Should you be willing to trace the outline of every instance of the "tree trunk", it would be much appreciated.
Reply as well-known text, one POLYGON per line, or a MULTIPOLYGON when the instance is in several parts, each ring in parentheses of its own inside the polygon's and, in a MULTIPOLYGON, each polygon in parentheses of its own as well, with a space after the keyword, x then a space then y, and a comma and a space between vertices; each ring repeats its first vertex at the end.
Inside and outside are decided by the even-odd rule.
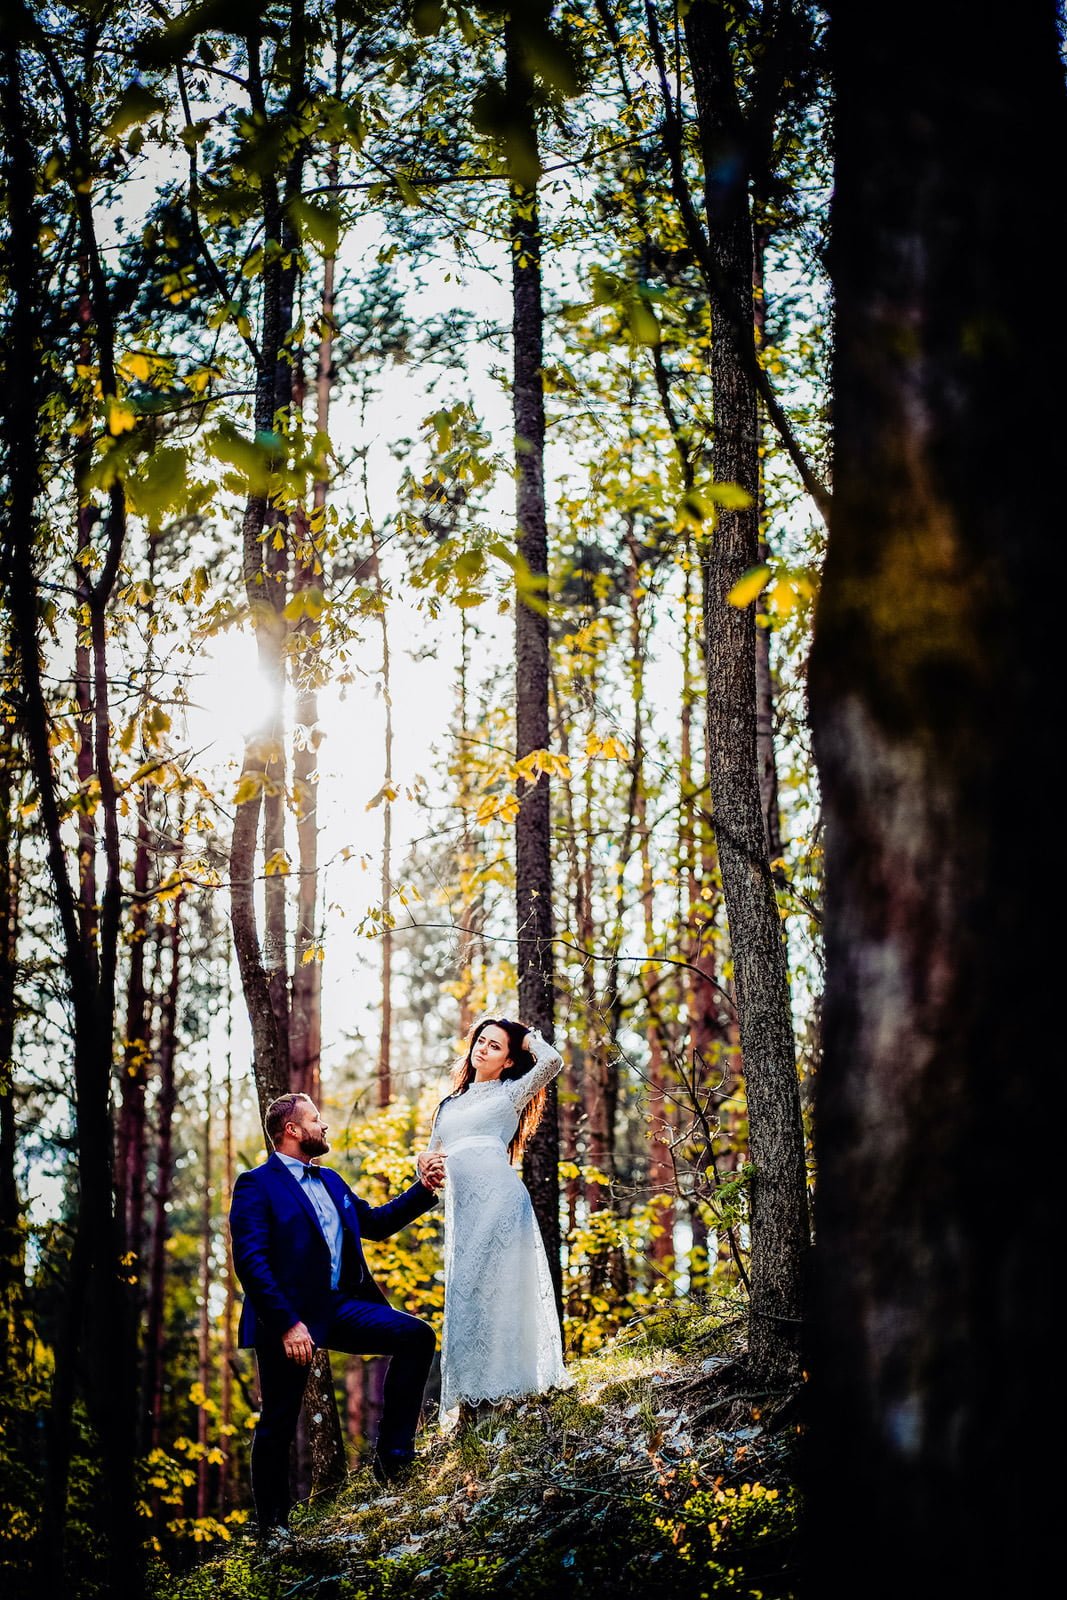
MULTIPOLYGON (((290 1085, 317 1101, 320 1093, 322 965, 317 947, 318 861, 318 706, 316 686, 319 664, 318 638, 322 615, 303 615, 297 624, 303 647, 299 654, 295 690, 295 719, 302 736, 294 742, 293 778, 300 873, 298 883, 290 1029, 290 1085)), ((320 472, 313 483, 311 517, 300 508, 296 516, 295 592, 325 591, 322 538, 329 483, 320 472)), ((323 281, 315 387, 315 427, 318 436, 328 435, 333 379, 334 311, 336 259, 330 254, 323 262, 323 281)), ((337 152, 333 148, 326 175, 327 183, 336 183, 338 173, 337 152)), ((294 377, 299 380, 300 390, 293 403, 303 405, 303 368, 298 364, 294 377)))
MULTIPOLYGON (((516 131, 511 142, 510 169, 513 308, 513 408, 515 443, 517 550, 527 579, 546 586, 530 594, 518 583, 515 602, 516 752, 519 761, 532 751, 549 748, 549 665, 547 605, 547 529, 544 484, 543 318, 541 296, 541 239, 537 190, 539 162, 532 73, 516 18, 509 15, 505 29, 507 96, 516 131)), ((515 823, 518 999, 521 1019, 551 1041, 554 1031, 553 921, 549 781, 547 773, 531 784, 520 783, 520 809, 515 823)), ((556 1084, 549 1085, 544 1116, 523 1157, 523 1173, 545 1244, 558 1310, 562 1313, 556 1084)))
POLYGON ((215 1117, 211 1077, 209 1069, 202 1146, 200 1258, 198 1338, 198 1380, 204 1398, 198 1408, 198 1442, 201 1452, 197 1462, 197 1518, 207 1517, 209 1503, 210 1467, 206 1458, 209 1441, 209 1412, 205 1402, 209 1393, 211 1376, 210 1299, 212 1280, 212 1217, 211 1190, 213 1154, 211 1132, 215 1117))
POLYGON ((650 1238, 647 1255, 652 1264, 653 1280, 666 1269, 674 1254, 674 1173, 670 1155, 671 1131, 666 1100, 667 1062, 660 1011, 656 995, 662 971, 654 959, 655 937, 654 888, 646 787, 644 735, 644 648, 640 612, 640 557, 636 539, 631 532, 627 541, 629 550, 630 660, 629 664, 634 710, 634 808, 641 873, 641 899, 645 952, 642 974, 649 1053, 647 1090, 648 1188, 651 1199, 656 1200, 660 1230, 650 1238))
POLYGON ((132 881, 125 1025, 122 1061, 122 1086, 116 1156, 116 1209, 130 1274, 140 1283, 144 1217, 146 1140, 145 1108, 150 1052, 149 995, 144 971, 148 931, 150 854, 149 849, 148 785, 139 786, 136 809, 137 823, 132 881))
MULTIPOLYGON (((14 1087, 14 1050, 17 992, 17 944, 19 921, 19 866, 18 834, 12 827, 12 811, 15 795, 15 751, 5 738, 0 751, 0 1398, 1 1409, 24 1370, 27 1339, 23 1316, 25 1285, 25 1231, 16 1178, 16 1129, 14 1087)), ((4 708, 6 726, 8 706, 6 693, 4 708)))
POLYGON ((159 938, 167 953, 167 986, 161 998, 157 1039, 157 1054, 159 1081, 156 1111, 156 1177, 153 1200, 152 1248, 149 1263, 145 1341, 145 1374, 142 1401, 142 1447, 146 1452, 160 1444, 164 1378, 166 1246, 169 1231, 168 1208, 173 1180, 173 1120, 177 1102, 176 1065, 177 1038, 176 1028, 180 978, 180 925, 182 898, 179 894, 172 903, 172 921, 160 927, 159 938))
MULTIPOLYGON (((761 800, 768 858, 776 878, 782 870, 776 866, 783 854, 780 799, 775 742, 775 685, 771 651, 771 627, 756 626, 755 639, 756 698, 756 738, 761 800)), ((753 227, 753 321, 756 349, 763 350, 766 335, 765 254, 768 230, 758 221, 753 227)), ((764 453, 762 413, 757 417, 760 430, 758 454, 758 488, 756 512, 759 531, 758 560, 765 563, 769 554, 766 532, 764 453)), ((758 218, 763 208, 755 202, 752 208, 758 218)))
MULTIPOLYGON (((258 660, 269 695, 260 726, 246 738, 230 852, 231 924, 252 1036, 254 1074, 261 1109, 288 1089, 290 1080, 287 951, 285 941, 285 874, 275 860, 265 883, 264 935, 261 942, 255 903, 256 856, 260 817, 264 824, 264 861, 284 849, 284 786, 283 699, 285 680, 285 572, 280 560, 286 557, 285 533, 262 492, 252 492, 247 499, 242 526, 242 566, 245 595, 255 626, 258 660), (275 550, 274 527, 282 549, 275 550)), ((282 345, 291 328, 283 313, 292 306, 291 291, 287 294, 280 251, 271 251, 264 262, 254 421, 257 434, 271 434, 277 408, 289 402, 291 371, 282 357, 282 345)), ((281 243, 283 225, 277 178, 266 172, 261 182, 265 239, 281 243)), ((249 90, 253 112, 267 120, 260 61, 260 39, 248 38, 249 90)))
POLYGON ((458 847, 457 869, 460 891, 460 929, 457 957, 459 996, 459 1036, 466 1040, 475 1020, 472 1002, 475 986, 474 964, 480 948, 481 914, 481 893, 473 885, 476 864, 475 843, 470 827, 471 787, 467 759, 466 740, 468 736, 468 687, 470 640, 470 625, 465 611, 460 612, 460 655, 458 716, 459 742, 457 757, 458 798, 462 827, 458 847))
MULTIPOLYGON (((593 956, 596 943, 593 896, 594 872, 595 803, 592 762, 586 762, 583 795, 582 847, 580 852, 575 935, 585 955, 581 987, 586 1020, 585 1051, 581 1085, 585 1126, 585 1162, 610 1180, 615 1177, 615 1113, 617 1085, 597 994, 593 956)), ((589 1212, 605 1208, 610 1203, 611 1189, 594 1181, 585 1183, 584 1196, 589 1212)), ((590 707, 590 732, 595 732, 597 693, 596 660, 589 664, 588 702, 590 707)))
MULTIPOLYGON (((5 572, 19 601, 13 619, 24 734, 36 782, 72 1003, 78 1182, 76 1238, 61 1332, 56 1341, 47 1471, 38 1559, 39 1582, 53 1591, 65 1586, 64 1549, 76 1359, 85 1364, 86 1399, 102 1457, 100 1518, 108 1584, 117 1591, 137 1588, 142 1567, 134 1504, 135 1382, 133 1297, 120 1265, 121 1246, 115 1224, 110 1099, 117 951, 121 914, 117 795, 111 765, 105 616, 123 554, 127 513, 122 483, 112 484, 101 539, 102 560, 88 593, 88 632, 92 677, 92 751, 103 830, 105 878, 99 910, 80 904, 70 882, 50 746, 50 712, 43 686, 38 628, 41 611, 36 567, 37 505, 41 468, 37 410, 43 394, 40 330, 42 288, 33 182, 38 163, 27 134, 20 54, 13 28, 2 37, 4 147, 7 154, 6 192, 8 316, 4 421, 9 520, 4 549, 5 572)), ((92 197, 81 184, 71 192, 78 251, 88 267, 96 363, 103 399, 117 395, 113 328, 107 281, 96 239, 92 197)), ((71 173, 89 170, 82 98, 57 76, 71 173)))
POLYGON ((1049 797, 1041 750, 1056 718, 1037 575, 1048 558, 1048 515, 1059 494, 1059 464, 1036 436, 1033 400, 1064 367, 1067 339, 1059 316, 1035 330, 1027 242, 1062 192, 1067 119, 1054 4, 1018 8, 1007 31, 948 2, 905 3, 882 29, 847 4, 829 6, 837 99, 831 260, 836 306, 834 385, 835 505, 811 663, 812 716, 825 809, 827 965, 816 1130, 819 1169, 811 1412, 811 1594, 860 1589, 869 1596, 1040 1593, 1060 1554, 1055 1475, 1036 1470, 1047 1420, 1034 1386, 1059 1369, 1062 1330, 1054 1295, 1062 1157, 1047 1073, 1060 966, 1039 904, 1046 887, 1032 850, 1049 797), (1005 1164, 1005 1131, 1019 1154, 1005 1164))
MULTIPOLYGON (((225 1457, 219 1473, 218 1509, 224 1517, 232 1504, 234 1453, 231 1432, 233 1409, 233 1366, 235 1347, 235 1277, 228 1228, 224 1228, 225 1263, 224 1274, 224 1302, 221 1334, 220 1383, 220 1446, 225 1457)), ((234 1185, 233 1088, 232 1057, 227 1047, 225 1089, 222 1217, 228 1217, 234 1185)), ((232 1037, 229 976, 227 972, 227 1040, 232 1037)))
MULTIPOLYGON (((805 1266, 809 1240, 804 1150, 785 944, 767 855, 757 756, 754 605, 739 609, 727 599, 732 587, 757 560, 759 535, 756 507, 759 487, 758 435, 752 321, 735 327, 714 288, 711 369, 714 412, 713 470, 717 482, 737 484, 752 498, 747 509, 721 510, 704 565, 704 603, 708 680, 707 724, 713 813, 732 949, 750 1131, 751 1294, 749 1320, 749 1358, 755 1375, 770 1385, 799 1377, 805 1266)), ((696 97, 705 177, 705 205, 717 286, 724 286, 734 305, 751 308, 753 263, 745 149, 727 34, 727 7, 718 0, 695 0, 684 21, 696 97)))
POLYGON ((372 532, 374 577, 380 599, 379 619, 382 649, 381 686, 384 712, 383 825, 381 871, 382 943, 380 1030, 377 1070, 378 1105, 383 1108, 388 1106, 392 1098, 392 976, 393 938, 390 905, 392 894, 392 823, 393 735, 390 645, 386 602, 380 562, 377 535, 372 532))

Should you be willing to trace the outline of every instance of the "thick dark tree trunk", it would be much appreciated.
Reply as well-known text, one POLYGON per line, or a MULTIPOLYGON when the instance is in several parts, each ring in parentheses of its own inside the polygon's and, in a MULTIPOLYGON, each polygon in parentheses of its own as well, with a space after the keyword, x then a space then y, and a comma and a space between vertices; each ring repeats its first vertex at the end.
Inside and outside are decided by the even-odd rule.
POLYGON ((1049 800, 1042 750, 1056 719, 1041 614, 1050 507, 1059 501, 1059 461, 1041 444, 1038 399, 1067 360, 1063 318, 1034 320, 1029 241, 1036 221, 1061 210, 1067 116, 1053 0, 1013 11, 1009 29, 948 0, 907 0, 883 27, 851 4, 829 5, 837 101, 831 261, 836 303, 834 390, 835 505, 811 663, 812 712, 826 819, 826 986, 815 1128, 819 1169, 811 1406, 811 1595, 1036 1595, 1060 1559, 1055 1474, 1039 1466, 1048 1419, 1041 1386, 1060 1370, 1063 1325, 1054 1311, 1062 1154, 1048 1083, 1059 975, 1031 856, 1049 800))
MULTIPOLYGON (((529 579, 547 583, 548 562, 544 472, 543 316, 541 294, 541 237, 537 197, 538 141, 533 108, 533 78, 518 24, 509 16, 505 39, 508 101, 514 121, 511 190, 513 317, 513 410, 515 437, 517 550, 529 579)), ((534 783, 521 785, 521 804, 516 823, 516 883, 518 1000, 521 1019, 551 1040, 554 1030, 553 920, 549 780, 546 772, 534 783)), ((520 583, 515 599, 516 753, 520 760, 532 751, 549 748, 549 656, 546 588, 528 597, 520 583)), ((560 1311, 562 1307, 559 1206, 557 1097, 555 1081, 549 1087, 544 1116, 524 1155, 523 1173, 543 1237, 560 1311)))
MULTIPOLYGON (((133 1303, 120 1264, 121 1245, 115 1225, 110 1097, 117 951, 120 917, 117 799, 110 761, 105 611, 119 570, 125 536, 125 500, 121 483, 112 486, 102 534, 103 559, 87 596, 92 671, 92 744, 106 865, 99 915, 81 916, 68 871, 50 744, 50 718, 42 678, 38 632, 40 608, 35 558, 40 460, 37 405, 42 396, 42 349, 39 335, 42 289, 34 195, 35 153, 28 137, 20 55, 13 27, 1 36, 9 313, 6 330, 3 444, 7 453, 9 520, 4 543, 4 575, 18 599, 13 618, 24 735, 36 782, 72 1001, 78 1180, 76 1237, 63 1328, 56 1341, 46 1485, 38 1559, 40 1580, 53 1591, 63 1588, 66 1510, 76 1358, 87 1375, 86 1401, 99 1441, 102 1465, 99 1518, 107 1567, 106 1583, 117 1592, 134 1592, 140 1582, 141 1554, 134 1509, 135 1380, 133 1303)), ((96 355, 104 398, 117 394, 111 310, 106 277, 96 240, 92 197, 82 185, 72 192, 80 254, 88 265, 96 355)), ((84 102, 64 80, 57 76, 72 172, 89 169, 84 102)))
POLYGON ((754 1173, 750 1188, 751 1237, 749 1355, 755 1373, 770 1384, 799 1377, 805 1266, 809 1242, 804 1148, 785 945, 767 853, 758 764, 754 607, 736 608, 727 599, 734 584, 757 560, 759 467, 756 387, 753 380, 752 251, 746 156, 727 34, 728 7, 717 0, 696 0, 684 20, 699 117, 707 219, 715 279, 734 306, 750 308, 746 322, 733 322, 716 289, 712 291, 713 333, 711 363, 714 416, 713 469, 717 482, 738 484, 752 499, 747 509, 721 511, 704 566, 705 643, 708 671, 707 728, 713 814, 731 940, 754 1173))

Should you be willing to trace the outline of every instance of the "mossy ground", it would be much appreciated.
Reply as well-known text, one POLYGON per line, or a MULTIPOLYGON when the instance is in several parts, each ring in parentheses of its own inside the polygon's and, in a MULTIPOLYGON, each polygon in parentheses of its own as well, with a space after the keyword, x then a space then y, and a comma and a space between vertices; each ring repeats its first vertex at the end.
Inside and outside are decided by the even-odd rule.
POLYGON ((574 1388, 539 1400, 496 1409, 459 1434, 443 1438, 432 1428, 421 1442, 417 1473, 400 1491, 379 1489, 367 1469, 354 1472, 336 1497, 298 1508, 293 1517, 293 1543, 281 1554, 265 1554, 252 1538, 181 1576, 159 1572, 156 1594, 169 1600, 207 1600, 207 1596, 341 1600, 386 1600, 407 1595, 434 1600, 506 1593, 520 1600, 543 1596, 600 1596, 626 1586, 652 1597, 730 1596, 732 1600, 793 1600, 797 1573, 796 1426, 789 1420, 794 1394, 756 1395, 746 1386, 740 1318, 729 1306, 714 1311, 671 1308, 622 1333, 610 1348, 572 1364, 574 1388))

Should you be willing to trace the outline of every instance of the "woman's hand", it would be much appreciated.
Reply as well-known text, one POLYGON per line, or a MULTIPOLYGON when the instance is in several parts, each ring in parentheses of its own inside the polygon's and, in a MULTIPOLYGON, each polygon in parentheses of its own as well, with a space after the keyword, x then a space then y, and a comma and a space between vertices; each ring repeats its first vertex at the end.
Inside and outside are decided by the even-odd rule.
POLYGON ((440 1151, 429 1152, 423 1151, 417 1157, 417 1169, 419 1178, 425 1187, 435 1192, 444 1185, 446 1156, 440 1151))

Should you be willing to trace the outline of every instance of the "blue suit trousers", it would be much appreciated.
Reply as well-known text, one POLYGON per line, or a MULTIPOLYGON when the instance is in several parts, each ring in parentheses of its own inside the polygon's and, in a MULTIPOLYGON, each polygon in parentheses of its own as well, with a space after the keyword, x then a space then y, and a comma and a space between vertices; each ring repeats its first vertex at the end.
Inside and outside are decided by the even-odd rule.
MULTIPOLYGON (((435 1335, 429 1324, 384 1304, 356 1299, 338 1292, 325 1347, 346 1353, 390 1356, 384 1391, 381 1421, 375 1446, 376 1454, 402 1460, 414 1455, 414 1442, 428 1376, 435 1351, 435 1335)), ((252 1444, 251 1463, 252 1492, 260 1531, 285 1524, 294 1503, 289 1476, 289 1456, 310 1368, 288 1359, 278 1338, 255 1345, 260 1385, 261 1409, 252 1444)))

